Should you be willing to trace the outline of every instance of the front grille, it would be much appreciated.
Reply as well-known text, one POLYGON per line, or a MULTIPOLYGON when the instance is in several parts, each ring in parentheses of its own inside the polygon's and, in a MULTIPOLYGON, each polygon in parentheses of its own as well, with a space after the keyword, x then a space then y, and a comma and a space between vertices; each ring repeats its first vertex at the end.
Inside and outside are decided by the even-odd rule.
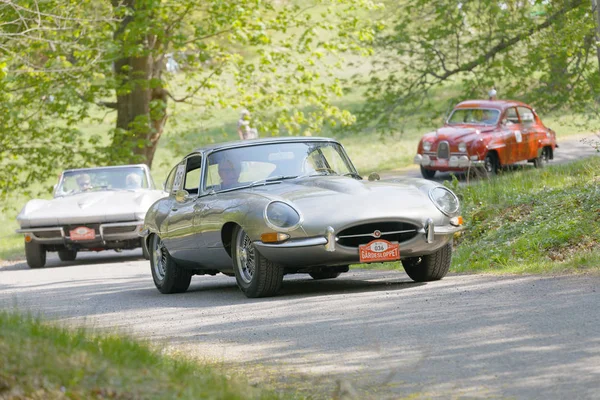
POLYGON ((438 159, 448 159, 449 157, 449 145, 447 141, 442 141, 438 143, 437 154, 438 159))
POLYGON ((126 233, 134 232, 136 230, 137 226, 138 225, 132 225, 128 226, 119 226, 107 227, 103 228, 103 231, 104 235, 108 235, 126 233))
POLYGON ((401 243, 409 240, 416 236, 418 231, 418 227, 410 223, 391 221, 393 222, 380 222, 364 224, 348 228, 340 232, 337 236, 339 245, 351 247, 357 247, 360 245, 366 244, 378 238, 392 242, 397 242, 401 243), (378 231, 382 234, 378 237, 373 233, 378 231))
POLYGON ((41 239, 48 239, 61 238, 62 236, 60 231, 58 230, 54 230, 50 231, 46 231, 34 232, 35 236, 41 239))

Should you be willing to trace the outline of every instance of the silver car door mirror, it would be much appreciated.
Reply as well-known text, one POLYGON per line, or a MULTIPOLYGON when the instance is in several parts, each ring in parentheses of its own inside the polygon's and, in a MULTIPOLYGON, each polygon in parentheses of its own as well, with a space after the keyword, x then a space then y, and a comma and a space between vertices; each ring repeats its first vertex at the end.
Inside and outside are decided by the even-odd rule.
POLYGON ((175 197, 176 201, 180 203, 185 201, 189 198, 189 194, 186 190, 180 189, 175 192, 175 197))

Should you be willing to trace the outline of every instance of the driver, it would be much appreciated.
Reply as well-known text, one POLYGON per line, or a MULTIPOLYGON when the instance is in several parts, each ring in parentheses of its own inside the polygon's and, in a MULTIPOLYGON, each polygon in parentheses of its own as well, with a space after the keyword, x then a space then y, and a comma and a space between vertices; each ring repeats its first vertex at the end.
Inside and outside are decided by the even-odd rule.
POLYGON ((218 164, 218 173, 221 180, 221 189, 224 190, 233 188, 239 185, 239 178, 241 171, 241 167, 240 162, 230 157, 225 156, 218 164))
POLYGON ((127 189, 135 190, 136 189, 140 189, 142 186, 142 180, 141 176, 135 173, 131 173, 126 176, 126 185, 127 189))
POLYGON ((78 184, 80 192, 81 191, 86 191, 92 189, 90 176, 87 174, 80 174, 76 179, 76 183, 78 184))

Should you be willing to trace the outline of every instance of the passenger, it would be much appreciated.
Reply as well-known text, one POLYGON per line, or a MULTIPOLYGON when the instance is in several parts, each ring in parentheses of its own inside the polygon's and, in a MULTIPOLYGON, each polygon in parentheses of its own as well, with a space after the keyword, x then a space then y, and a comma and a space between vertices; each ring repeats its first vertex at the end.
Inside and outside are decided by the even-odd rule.
POLYGON ((218 173, 221 179, 221 189, 224 190, 233 188, 239 185, 239 178, 241 171, 241 167, 240 163, 236 160, 227 157, 219 162, 218 167, 218 173))
POLYGON ((131 173, 126 176, 126 188, 131 190, 140 189, 142 186, 142 180, 141 176, 135 173, 131 173))
POLYGON ((87 191, 91 189, 91 187, 92 189, 90 176, 87 174, 82 174, 78 176, 77 175, 76 182, 78 184, 80 192, 81 191, 87 191))

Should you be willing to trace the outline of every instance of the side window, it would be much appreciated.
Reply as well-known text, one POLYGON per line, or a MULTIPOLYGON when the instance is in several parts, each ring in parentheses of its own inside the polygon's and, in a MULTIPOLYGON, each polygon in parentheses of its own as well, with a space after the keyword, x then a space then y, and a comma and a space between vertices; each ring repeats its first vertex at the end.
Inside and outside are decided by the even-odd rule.
POLYGON ((508 109, 507 109, 505 118, 506 118, 508 122, 513 124, 517 124, 519 123, 519 119, 516 108, 512 107, 508 109))
POLYGON ((532 125, 535 121, 534 115, 532 110, 526 107, 518 107, 518 111, 521 121, 522 125, 528 126, 532 125))
POLYGON ((176 173, 177 167, 177 166, 172 169, 167 178, 164 185, 164 190, 169 193, 173 193, 173 185, 176 173))
POLYGON ((201 163, 202 159, 201 156, 192 156, 187 159, 185 177, 184 184, 184 188, 188 193, 193 194, 198 194, 198 189, 200 184, 201 170, 201 163))

